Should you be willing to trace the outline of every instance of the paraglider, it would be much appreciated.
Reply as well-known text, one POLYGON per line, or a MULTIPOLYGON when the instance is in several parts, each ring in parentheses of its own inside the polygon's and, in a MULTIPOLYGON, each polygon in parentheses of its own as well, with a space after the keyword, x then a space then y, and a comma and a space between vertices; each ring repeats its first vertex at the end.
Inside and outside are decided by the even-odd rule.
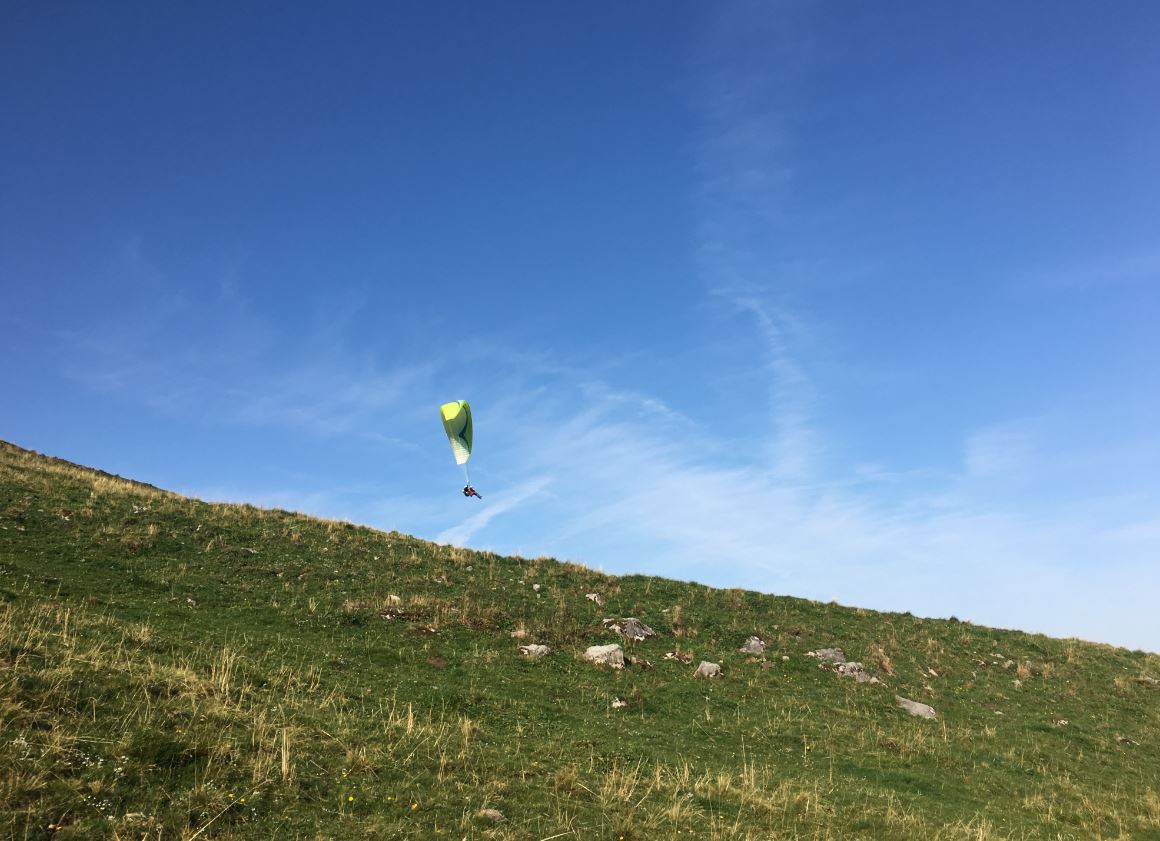
POLYGON ((483 499, 471 485, 467 465, 472 450, 473 432, 470 406, 466 399, 443 404, 440 408, 441 417, 456 463, 464 468, 465 484, 462 494, 468 498, 474 497, 483 499))

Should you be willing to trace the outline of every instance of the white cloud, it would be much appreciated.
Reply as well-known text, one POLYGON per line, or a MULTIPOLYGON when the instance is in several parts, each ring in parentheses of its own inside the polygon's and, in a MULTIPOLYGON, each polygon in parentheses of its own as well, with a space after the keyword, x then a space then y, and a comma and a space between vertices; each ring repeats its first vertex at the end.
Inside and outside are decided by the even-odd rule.
POLYGON ((967 475, 972 478, 1003 477, 1019 476, 1025 473, 1029 465, 1035 443, 1035 424, 1032 420, 1021 419, 992 425, 974 432, 968 437, 965 446, 965 467, 967 475))
POLYGON ((493 500, 489 498, 481 501, 483 506, 481 510, 456 525, 438 534, 435 538, 435 542, 461 545, 470 541, 476 533, 485 528, 494 518, 513 510, 530 498, 542 492, 552 481, 550 477, 540 476, 527 481, 498 493, 493 500))

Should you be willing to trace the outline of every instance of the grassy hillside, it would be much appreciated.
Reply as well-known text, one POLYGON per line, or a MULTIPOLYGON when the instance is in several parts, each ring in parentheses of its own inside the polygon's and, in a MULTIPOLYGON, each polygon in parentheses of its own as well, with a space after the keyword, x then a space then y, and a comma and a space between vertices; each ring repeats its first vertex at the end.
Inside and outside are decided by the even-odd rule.
POLYGON ((1098 645, 640 576, 610 577, 573 564, 467 551, 342 523, 237 505, 211 505, 0 444, 0 838, 174 838, 611 839, 1160 839, 1160 657, 1098 645), (603 618, 641 618, 658 636, 625 647, 633 663, 622 671, 591 665, 578 656, 589 645, 618 642, 603 618), (881 682, 856 683, 806 652, 836 645, 881 682), (913 717, 895 704, 896 694, 934 706, 936 720, 913 717), (708 680, 692 675, 701 659, 721 664, 723 676, 708 680), (517 646, 535 642, 554 649, 542 660, 521 656, 517 646), (768 643, 763 655, 738 652, 751 634, 768 643))

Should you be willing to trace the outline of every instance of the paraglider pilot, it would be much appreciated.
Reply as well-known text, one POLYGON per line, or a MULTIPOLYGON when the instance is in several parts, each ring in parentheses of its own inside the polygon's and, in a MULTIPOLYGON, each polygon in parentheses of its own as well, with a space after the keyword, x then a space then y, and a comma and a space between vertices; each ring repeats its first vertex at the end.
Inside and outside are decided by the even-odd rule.
POLYGON ((473 496, 482 499, 481 495, 478 494, 472 486, 469 484, 463 488, 463 495, 469 498, 473 496))

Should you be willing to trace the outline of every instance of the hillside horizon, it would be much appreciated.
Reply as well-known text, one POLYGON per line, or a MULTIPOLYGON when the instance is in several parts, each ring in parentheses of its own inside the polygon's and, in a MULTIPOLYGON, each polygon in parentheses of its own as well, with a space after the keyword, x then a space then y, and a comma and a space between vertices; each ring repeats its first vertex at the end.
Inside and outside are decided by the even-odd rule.
POLYGON ((14 838, 282 838, 365 837, 506 839, 787 838, 1059 839, 1160 838, 1160 656, 1094 643, 864 609, 639 575, 611 576, 576 564, 474 551, 284 511, 201 501, 0 442, 0 724, 8 735, 0 748, 0 825, 14 838), (624 663, 594 664, 585 655, 616 644, 624 663))

